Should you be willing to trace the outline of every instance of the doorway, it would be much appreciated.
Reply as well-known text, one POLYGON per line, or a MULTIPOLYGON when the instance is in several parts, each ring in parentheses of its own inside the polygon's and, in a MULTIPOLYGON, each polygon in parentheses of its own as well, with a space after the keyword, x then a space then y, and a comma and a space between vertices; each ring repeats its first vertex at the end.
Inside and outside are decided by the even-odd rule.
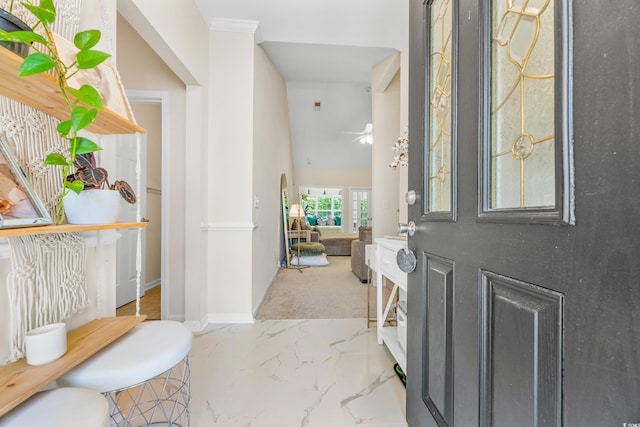
POLYGON ((354 233, 358 233, 359 227, 366 227, 371 226, 371 219, 369 212, 369 207, 371 204, 371 188, 354 188, 350 188, 350 211, 349 232, 354 233))
MULTIPOLYGON (((167 277, 165 263, 161 263, 166 246, 164 242, 166 233, 164 185, 163 172, 163 164, 166 158, 163 152, 166 148, 166 121, 165 112, 168 108, 168 94, 164 92, 146 91, 128 91, 127 95, 138 124, 146 129, 146 147, 140 152, 142 169, 141 173, 145 178, 145 185, 140 191, 139 199, 146 200, 142 216, 150 222, 143 232, 141 285, 140 296, 149 291, 149 297, 141 298, 141 313, 160 319, 168 304, 168 293, 162 277, 167 277)), ((128 260, 135 259, 135 244, 126 244, 127 236, 123 235, 122 243, 118 248, 118 261, 117 270, 118 284, 116 293, 117 305, 131 304, 132 299, 135 300, 135 293, 131 289, 131 278, 135 273, 135 265, 128 260)), ((133 229, 129 233, 136 233, 133 229)))

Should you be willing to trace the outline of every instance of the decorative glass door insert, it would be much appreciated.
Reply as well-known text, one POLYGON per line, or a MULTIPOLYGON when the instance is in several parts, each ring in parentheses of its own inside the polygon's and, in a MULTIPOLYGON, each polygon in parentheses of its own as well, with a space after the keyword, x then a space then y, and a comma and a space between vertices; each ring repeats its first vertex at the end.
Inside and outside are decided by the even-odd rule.
POLYGON ((453 21, 453 0, 435 0, 430 6, 429 47, 428 74, 430 100, 428 105, 429 123, 428 178, 428 212, 451 212, 453 195, 452 133, 452 79, 453 21))
POLYGON ((482 219, 534 222, 560 222, 571 223, 573 219, 571 183, 573 179, 570 119, 571 111, 569 100, 571 77, 569 63, 570 41, 569 0, 491 0, 484 12, 486 17, 484 33, 485 53, 485 66, 484 70, 485 94, 483 130, 481 200, 479 214, 482 219))
POLYGON ((491 122, 491 198, 490 205, 491 209, 514 208, 551 207, 555 204, 555 145, 554 50, 554 17, 553 0, 493 0, 492 22, 491 122))

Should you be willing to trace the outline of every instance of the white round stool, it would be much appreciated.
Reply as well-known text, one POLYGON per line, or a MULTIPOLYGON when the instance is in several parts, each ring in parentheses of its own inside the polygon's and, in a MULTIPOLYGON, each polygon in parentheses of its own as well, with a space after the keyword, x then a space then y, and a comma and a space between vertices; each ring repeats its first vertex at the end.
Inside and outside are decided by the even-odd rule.
POLYGON ((76 426, 91 427, 109 427, 109 403, 103 395, 93 390, 78 388, 60 388, 40 392, 9 412, 0 419, 0 427, 22 427, 33 426, 62 427, 76 426))
POLYGON ((111 402, 111 426, 125 426, 130 427, 154 425, 189 427, 190 375, 188 358, 192 343, 192 332, 185 324, 172 321, 149 321, 142 323, 113 343, 57 380, 58 385, 90 388, 104 394, 111 402))

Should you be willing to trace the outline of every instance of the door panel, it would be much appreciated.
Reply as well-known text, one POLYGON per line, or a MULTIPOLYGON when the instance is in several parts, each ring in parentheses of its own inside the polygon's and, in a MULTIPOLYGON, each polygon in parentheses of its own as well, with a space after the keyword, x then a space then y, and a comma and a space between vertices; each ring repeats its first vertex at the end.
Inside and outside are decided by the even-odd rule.
POLYGON ((482 272, 482 306, 481 339, 482 363, 480 367, 481 385, 481 426, 562 426, 561 411, 562 331, 563 296, 558 293, 489 272, 482 272))
MULTIPOLYGON (((140 296, 144 296, 146 280, 145 275, 146 228, 141 229, 126 229, 120 231, 121 237, 117 242, 116 293, 116 306, 119 307, 136 299, 138 278, 137 266, 140 262, 140 296), (140 244, 140 259, 138 259, 138 244, 140 244)), ((120 135, 116 136, 117 156, 117 179, 124 180, 131 184, 136 192, 137 199, 136 204, 122 203, 122 208, 119 220, 125 222, 133 222, 138 221, 138 208, 142 218, 146 217, 146 155, 141 156, 140 184, 137 175, 138 154, 136 150, 130 149, 140 143, 140 153, 146 153, 146 134, 138 134, 134 135, 120 135)))
POLYGON ((453 350, 452 342, 453 310, 453 284, 454 275, 453 262, 428 254, 424 254, 424 263, 427 267, 426 298, 424 305, 427 309, 427 319, 425 324, 424 343, 425 348, 424 353, 427 357, 424 364, 423 397, 425 403, 439 426, 448 426, 453 425, 453 350))

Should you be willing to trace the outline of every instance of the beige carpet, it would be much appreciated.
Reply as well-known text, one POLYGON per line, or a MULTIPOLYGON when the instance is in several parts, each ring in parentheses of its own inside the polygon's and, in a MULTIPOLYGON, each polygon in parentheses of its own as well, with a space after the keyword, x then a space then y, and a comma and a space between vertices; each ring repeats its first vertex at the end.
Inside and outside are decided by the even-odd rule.
POLYGON ((350 269, 350 256, 328 256, 329 265, 322 267, 309 267, 301 270, 293 269, 283 269, 279 270, 255 319, 264 320, 289 319, 313 319, 366 318, 367 290, 370 291, 371 317, 375 317, 376 288, 360 282, 350 269))

